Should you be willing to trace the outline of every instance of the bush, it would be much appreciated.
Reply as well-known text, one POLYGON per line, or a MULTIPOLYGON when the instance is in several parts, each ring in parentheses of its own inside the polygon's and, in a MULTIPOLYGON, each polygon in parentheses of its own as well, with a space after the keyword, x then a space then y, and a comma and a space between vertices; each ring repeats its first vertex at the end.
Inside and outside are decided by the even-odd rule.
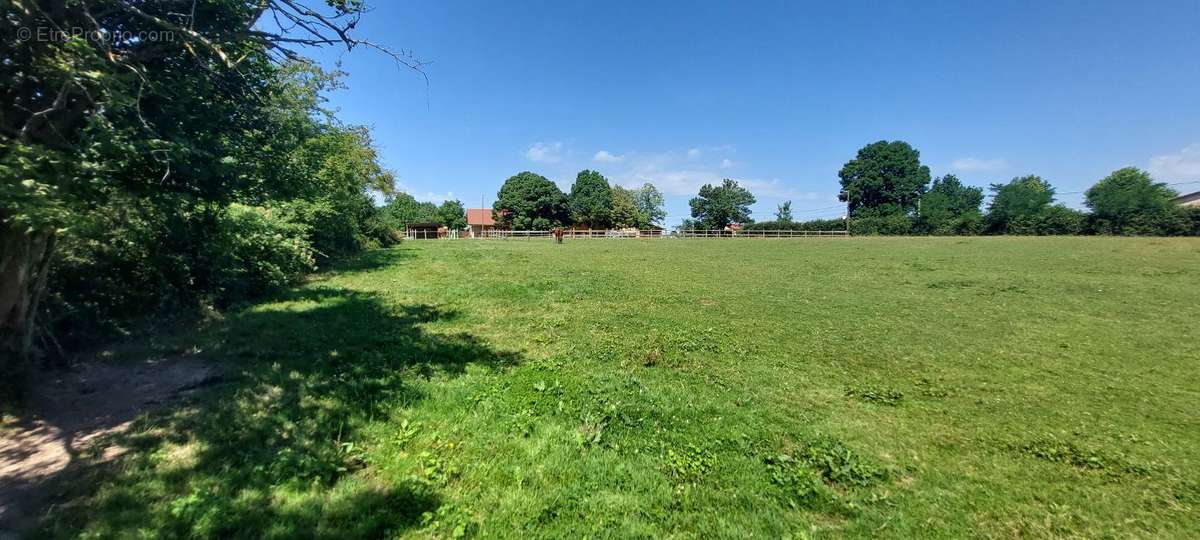
POLYGON ((914 224, 912 219, 904 213, 878 214, 869 214, 861 211, 859 216, 851 218, 850 223, 851 233, 857 235, 903 235, 912 234, 914 230, 914 224))
POLYGON ((226 304, 255 297, 274 289, 296 283, 304 274, 315 269, 314 251, 307 240, 308 227, 289 219, 278 209, 232 204, 218 218, 216 236, 208 246, 213 258, 213 281, 217 302, 226 304))
POLYGON ((1187 226, 1187 231, 1185 234, 1193 236, 1200 236, 1200 206, 1194 206, 1192 207, 1185 207, 1181 209, 1181 214, 1183 217, 1187 226))
POLYGON ((1013 218, 1009 223, 1008 234, 1021 235, 1075 235, 1082 234, 1087 231, 1087 216, 1082 212, 1059 205, 1046 207, 1031 215, 1025 215, 1013 218))
POLYGON ((778 230, 801 231, 840 231, 845 230, 846 224, 842 219, 817 219, 819 220, 801 221, 766 221, 753 223, 745 225, 744 230, 778 230))
POLYGON ((961 215, 948 217, 938 220, 918 220, 915 229, 917 233, 939 236, 977 235, 983 232, 985 225, 983 215, 977 212, 969 212, 961 215))
POLYGON ((1099 234, 1104 234, 1134 236, 1168 236, 1195 235, 1195 219, 1196 209, 1180 208, 1174 207, 1165 209, 1147 211, 1140 213, 1123 215, 1120 221, 1092 215, 1090 224, 1092 229, 1099 234))

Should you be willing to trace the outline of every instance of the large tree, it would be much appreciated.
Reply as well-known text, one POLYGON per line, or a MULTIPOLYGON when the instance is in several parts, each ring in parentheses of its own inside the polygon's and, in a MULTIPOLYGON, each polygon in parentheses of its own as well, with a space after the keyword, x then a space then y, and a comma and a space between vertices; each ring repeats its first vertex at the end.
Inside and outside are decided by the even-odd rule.
POLYGON ((707 229, 722 229, 733 223, 745 223, 750 221, 750 206, 756 202, 755 198, 749 191, 742 187, 735 180, 725 179, 721 185, 715 186, 707 184, 701 187, 697 196, 689 201, 692 216, 697 226, 707 229))
POLYGON ((614 226, 620 228, 643 228, 648 219, 639 209, 633 191, 620 186, 612 186, 612 207, 611 218, 614 226))
POLYGON ((443 223, 438 206, 431 202, 417 201, 412 195, 402 192, 398 192, 391 197, 383 208, 383 212, 390 226, 400 230, 406 229, 408 225, 419 223, 443 223))
POLYGON ((652 183, 644 183, 643 185, 632 192, 637 207, 644 218, 638 228, 647 228, 653 226, 661 226, 663 221, 667 215, 664 208, 665 200, 661 192, 652 183))
POLYGON ((982 215, 980 207, 984 197, 982 188, 964 185, 954 174, 934 179, 929 190, 921 197, 918 219, 919 228, 923 232, 933 234, 966 234, 977 233, 982 224, 982 215))
POLYGON ((912 212, 930 180, 930 169, 920 163, 919 152, 904 141, 878 141, 860 149, 855 158, 846 163, 839 173, 842 189, 838 199, 848 203, 850 216, 855 216, 868 209, 874 215, 885 215, 912 212))
MULTIPOLYGON (((113 199, 140 199, 142 206, 171 210, 165 220, 178 230, 191 230, 186 243, 162 246, 195 254, 210 235, 226 204, 237 198, 274 190, 269 174, 257 174, 253 167, 237 167, 281 147, 264 128, 277 125, 269 104, 279 90, 274 75, 280 65, 303 58, 296 48, 336 44, 377 48, 418 69, 421 64, 353 36, 353 30, 366 6, 356 0, 227 0, 189 3, 170 2, 13 0, 0 5, 0 25, 4 36, 0 54, 0 337, 0 355, 28 357, 33 349, 35 320, 60 235, 78 225, 79 217, 113 199), (264 30, 256 24, 264 15, 279 23, 264 30)), ((204 267, 191 266, 180 283, 203 283, 204 267)))
POLYGON ((1174 234, 1172 224, 1177 220, 1178 209, 1170 201, 1179 194, 1164 183, 1155 182, 1148 173, 1133 167, 1128 167, 1117 170, 1085 191, 1085 203, 1092 211, 1095 226, 1100 232, 1114 234, 1174 234))
POLYGON ((999 233, 1008 232, 1011 224, 1018 220, 1031 219, 1048 207, 1054 200, 1054 188, 1039 176, 1031 175, 1015 178, 1005 184, 992 184, 989 189, 994 193, 986 217, 989 230, 999 233))
POLYGON ((569 204, 571 219, 575 225, 581 225, 590 229, 605 229, 612 224, 612 209, 613 197, 611 188, 606 178, 598 172, 590 170, 584 170, 579 172, 569 194, 569 204))
POLYGON ((465 208, 461 201, 457 200, 445 200, 438 208, 437 214, 441 224, 452 230, 464 230, 467 226, 466 213, 465 208))
POLYGON ((497 199, 493 206, 493 215, 498 225, 518 230, 546 230, 564 224, 568 219, 568 210, 567 197, 555 183, 544 177, 528 171, 524 171, 507 179, 498 193, 497 199))

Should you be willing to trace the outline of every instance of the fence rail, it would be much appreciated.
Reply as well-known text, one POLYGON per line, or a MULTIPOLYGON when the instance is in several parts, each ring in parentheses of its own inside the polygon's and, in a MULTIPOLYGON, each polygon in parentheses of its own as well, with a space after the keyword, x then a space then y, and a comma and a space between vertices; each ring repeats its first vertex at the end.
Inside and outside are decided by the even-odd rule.
MULTIPOLYGON (((649 238, 775 238, 848 237, 849 233, 845 230, 829 231, 777 230, 709 230, 693 229, 670 231, 654 229, 648 230, 573 230, 563 229, 563 239, 626 239, 649 238)), ((466 234, 440 234, 418 230, 410 230, 406 236, 409 239, 468 238, 526 239, 553 237, 553 231, 525 230, 487 230, 473 236, 466 234)))
POLYGON ((846 237, 850 234, 844 230, 822 231, 794 230, 742 230, 738 231, 724 230, 689 230, 674 231, 674 236, 684 238, 786 238, 809 237, 846 237))

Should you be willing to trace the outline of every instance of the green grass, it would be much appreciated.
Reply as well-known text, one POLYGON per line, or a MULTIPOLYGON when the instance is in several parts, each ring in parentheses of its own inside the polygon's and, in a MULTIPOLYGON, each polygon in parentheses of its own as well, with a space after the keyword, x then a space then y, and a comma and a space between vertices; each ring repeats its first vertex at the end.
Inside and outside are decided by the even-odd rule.
POLYGON ((228 316, 215 327, 172 341, 227 364, 231 376, 190 405, 144 418, 122 440, 132 448, 115 466, 98 467, 61 499, 41 530, 47 536, 352 537, 356 536, 615 537, 1199 537, 1200 533, 1200 347, 1200 240, 1188 239, 1074 238, 860 238, 807 240, 521 241, 429 241, 373 252, 294 291, 228 316))

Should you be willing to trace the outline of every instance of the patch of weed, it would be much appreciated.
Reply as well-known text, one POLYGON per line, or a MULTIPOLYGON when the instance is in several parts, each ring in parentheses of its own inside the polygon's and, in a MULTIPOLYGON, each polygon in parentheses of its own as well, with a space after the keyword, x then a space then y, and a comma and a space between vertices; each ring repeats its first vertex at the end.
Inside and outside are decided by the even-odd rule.
POLYGON ((860 402, 889 406, 897 406, 903 398, 903 393, 896 389, 884 387, 875 387, 868 386, 864 387, 849 387, 845 389, 845 396, 858 399, 860 402))

